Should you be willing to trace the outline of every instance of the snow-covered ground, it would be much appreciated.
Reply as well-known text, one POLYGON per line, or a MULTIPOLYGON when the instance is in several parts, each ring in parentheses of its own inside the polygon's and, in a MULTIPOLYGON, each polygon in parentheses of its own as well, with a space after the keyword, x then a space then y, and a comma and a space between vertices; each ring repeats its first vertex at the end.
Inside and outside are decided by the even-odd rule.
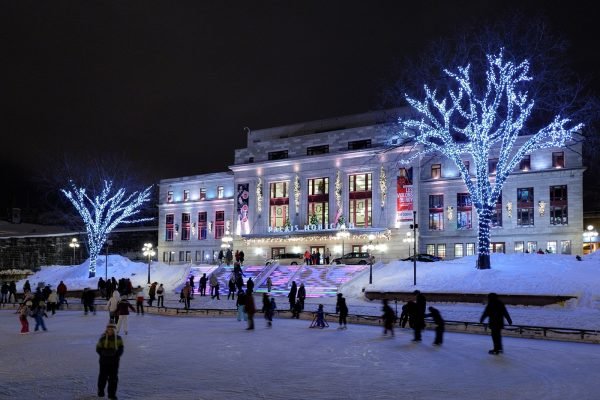
MULTIPOLYGON (((410 292, 418 288, 423 292, 478 293, 521 294, 570 295, 578 297, 564 304, 541 307, 508 306, 515 324, 600 330, 600 251, 583 257, 583 261, 577 261, 575 256, 550 254, 492 254, 492 270, 475 270, 475 257, 432 263, 417 263, 417 285, 413 286, 413 263, 398 261, 383 265, 377 264, 374 268, 372 285, 368 285, 368 269, 340 289, 348 300, 351 314, 380 315, 380 303, 367 301, 363 295, 363 289, 388 292, 395 291, 410 292)), ((103 256, 99 261, 97 278, 88 278, 88 262, 77 266, 48 266, 28 278, 33 288, 40 282, 49 283, 55 288, 62 279, 71 290, 97 286, 97 279, 105 274, 103 256)), ((190 266, 171 266, 156 262, 151 265, 151 280, 163 283, 168 292, 166 305, 177 307, 178 294, 173 290, 182 284, 189 274, 190 266)), ((118 255, 110 255, 107 277, 130 278, 134 286, 145 286, 147 281, 147 263, 132 262, 118 255)), ((483 306, 476 304, 444 303, 436 305, 442 312, 445 319, 452 320, 478 322, 483 306)), ((234 302, 225 300, 216 301, 196 296, 191 306, 197 308, 234 308, 234 302)), ((330 298, 308 299, 307 311, 315 309, 318 303, 324 303, 326 312, 334 312, 335 300, 330 298)), ((16 283, 20 291, 25 280, 16 283)), ((287 298, 277 302, 283 304, 287 298)))
MULTIPOLYGON (((309 321, 275 318, 273 329, 266 328, 261 314, 257 314, 256 331, 245 331, 246 324, 231 318, 198 318, 151 315, 131 316, 121 364, 118 395, 120 399, 283 399, 298 398, 321 399, 530 399, 597 399, 600 388, 595 369, 600 363, 600 354, 597 345, 504 337, 504 355, 490 357, 491 338, 483 335, 446 333, 444 346, 432 347, 433 331, 425 331, 423 343, 413 345, 411 331, 397 329, 395 338, 383 338, 380 326, 353 325, 341 331, 332 326, 323 330, 308 329, 309 321)), ((472 257, 454 261, 418 264, 416 288, 426 292, 566 294, 579 296, 563 306, 529 307, 508 306, 515 324, 600 329, 600 311, 598 307, 600 254, 587 256, 580 263, 573 256, 527 255, 493 255, 491 271, 476 271, 472 257)), ((101 306, 97 314, 84 316, 82 311, 61 311, 46 320, 48 331, 19 335, 20 326, 14 310, 0 310, 0 399, 28 398, 37 399, 95 399, 98 366, 95 345, 109 318, 101 306)), ((70 267, 59 266, 45 267, 29 279, 33 287, 39 282, 51 283, 54 287, 63 279, 71 290, 97 286, 97 279, 87 279, 87 264, 70 267)), ((412 291, 412 263, 396 262, 375 267, 373 290, 392 291, 412 291)), ((381 304, 363 299, 362 292, 368 281, 368 271, 342 288, 352 314, 381 315, 381 304)), ((169 291, 166 303, 168 307, 180 307, 174 289, 188 276, 189 266, 168 266, 154 262, 152 266, 152 281, 162 282, 169 291)), ((146 285, 148 264, 133 262, 118 256, 111 256, 107 276, 130 277, 134 285, 146 285)), ((483 304, 435 304, 449 320, 478 321, 483 304)), ((195 296, 192 308, 234 308, 234 301, 195 296)), ((335 298, 309 298, 305 310, 315 310, 317 303, 324 303, 326 312, 334 312, 335 298)), ((286 298, 278 298, 279 308, 286 308, 286 298)), ((97 275, 105 273, 101 264, 97 275)))

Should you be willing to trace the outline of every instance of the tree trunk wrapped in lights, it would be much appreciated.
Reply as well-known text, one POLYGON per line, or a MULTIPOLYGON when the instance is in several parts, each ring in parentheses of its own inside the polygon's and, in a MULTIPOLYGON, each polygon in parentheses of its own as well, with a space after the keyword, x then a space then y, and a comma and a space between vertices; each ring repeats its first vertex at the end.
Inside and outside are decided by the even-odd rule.
POLYGON ((485 82, 474 82, 469 65, 458 68, 457 72, 443 70, 456 89, 449 89, 446 97, 440 99, 435 89, 425 86, 425 98, 422 102, 406 96, 408 103, 420 114, 420 118, 400 120, 405 136, 414 136, 414 141, 422 147, 404 162, 408 163, 427 153, 436 152, 444 155, 454 162, 469 192, 479 218, 478 231, 478 268, 487 269, 491 267, 489 254, 491 221, 495 206, 507 178, 525 156, 537 150, 563 146, 572 139, 572 135, 583 128, 583 124, 573 124, 570 119, 557 114, 550 123, 531 134, 523 137, 523 144, 517 145, 517 139, 527 131, 525 126, 534 106, 534 100, 528 98, 527 85, 533 79, 529 74, 529 63, 526 59, 519 64, 504 60, 502 49, 497 55, 487 55, 488 66, 485 76, 485 82), (495 176, 491 177, 488 163, 493 151, 499 153, 495 176), (469 154, 473 157, 475 176, 471 175, 460 156, 469 154))
POLYGON ((127 196, 126 189, 120 188, 113 193, 113 183, 105 180, 101 193, 92 197, 88 196, 85 188, 76 186, 74 182, 70 181, 71 190, 60 189, 61 191, 73 205, 82 218, 85 225, 87 236, 87 244, 90 257, 89 278, 95 277, 97 259, 111 231, 121 224, 128 224, 152 220, 152 218, 129 219, 139 213, 142 205, 150 200, 152 185, 141 191, 135 191, 127 196))

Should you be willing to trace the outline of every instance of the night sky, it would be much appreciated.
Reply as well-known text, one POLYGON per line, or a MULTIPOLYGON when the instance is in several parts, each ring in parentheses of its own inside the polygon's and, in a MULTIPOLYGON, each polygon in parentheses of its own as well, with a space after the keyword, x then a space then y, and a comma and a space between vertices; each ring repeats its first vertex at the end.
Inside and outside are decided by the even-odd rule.
POLYGON ((439 1, 185 1, 18 1, 0 2, 0 126, 2 141, 1 166, 7 171, 38 171, 57 157, 65 157, 83 150, 90 155, 122 154, 154 180, 226 170, 233 162, 234 149, 246 147, 244 128, 258 129, 368 111, 379 108, 382 88, 396 79, 398 63, 419 53, 432 39, 448 35, 471 21, 519 10, 528 15, 542 13, 549 17, 555 31, 573 41, 571 52, 577 71, 593 77, 592 86, 600 87, 598 16, 593 2, 439 1))

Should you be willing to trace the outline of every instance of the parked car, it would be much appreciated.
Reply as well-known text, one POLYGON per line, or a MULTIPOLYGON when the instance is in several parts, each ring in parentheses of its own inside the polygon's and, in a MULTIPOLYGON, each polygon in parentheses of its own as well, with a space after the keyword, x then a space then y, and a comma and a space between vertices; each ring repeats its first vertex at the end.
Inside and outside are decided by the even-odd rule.
POLYGON ((367 252, 353 252, 345 254, 341 257, 333 259, 332 264, 341 264, 354 265, 358 264, 363 265, 368 264, 370 259, 370 254, 367 252))
MULTIPOLYGON (((417 261, 422 262, 431 262, 442 261, 442 258, 437 256, 426 254, 417 254, 417 261)), ((414 255, 407 258, 401 259, 401 261, 414 261, 414 255)))
POLYGON ((282 265, 301 265, 304 261, 303 254, 297 253, 280 253, 277 257, 267 260, 265 266, 269 266, 276 263, 282 265))

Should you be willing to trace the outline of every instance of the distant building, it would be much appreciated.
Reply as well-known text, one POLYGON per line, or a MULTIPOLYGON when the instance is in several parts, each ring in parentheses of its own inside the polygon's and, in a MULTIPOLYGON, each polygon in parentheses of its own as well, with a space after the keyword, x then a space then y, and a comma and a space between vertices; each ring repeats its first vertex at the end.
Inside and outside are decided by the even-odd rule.
MULTIPOLYGON (((235 150, 235 161, 228 172, 161 180, 160 184, 159 225, 159 259, 165 262, 184 263, 213 262, 227 237, 231 234, 234 250, 243 250, 249 263, 259 263, 280 253, 318 251, 322 256, 328 247, 334 258, 344 253, 371 250, 375 257, 386 261, 407 257, 412 250, 413 214, 417 217, 416 244, 418 253, 427 253, 450 259, 477 253, 477 216, 467 191, 454 165, 444 158, 424 157, 409 165, 398 163, 414 151, 414 147, 397 135, 397 119, 403 109, 394 109, 252 131, 248 131, 247 148, 235 150)), ((507 253, 546 250, 554 253, 577 254, 582 247, 582 177, 584 170, 580 154, 569 149, 555 148, 529 154, 507 180, 493 219, 491 251, 507 253)), ((464 162, 473 168, 472 155, 464 154, 464 162)), ((489 159, 491 171, 496 160, 489 159)))

